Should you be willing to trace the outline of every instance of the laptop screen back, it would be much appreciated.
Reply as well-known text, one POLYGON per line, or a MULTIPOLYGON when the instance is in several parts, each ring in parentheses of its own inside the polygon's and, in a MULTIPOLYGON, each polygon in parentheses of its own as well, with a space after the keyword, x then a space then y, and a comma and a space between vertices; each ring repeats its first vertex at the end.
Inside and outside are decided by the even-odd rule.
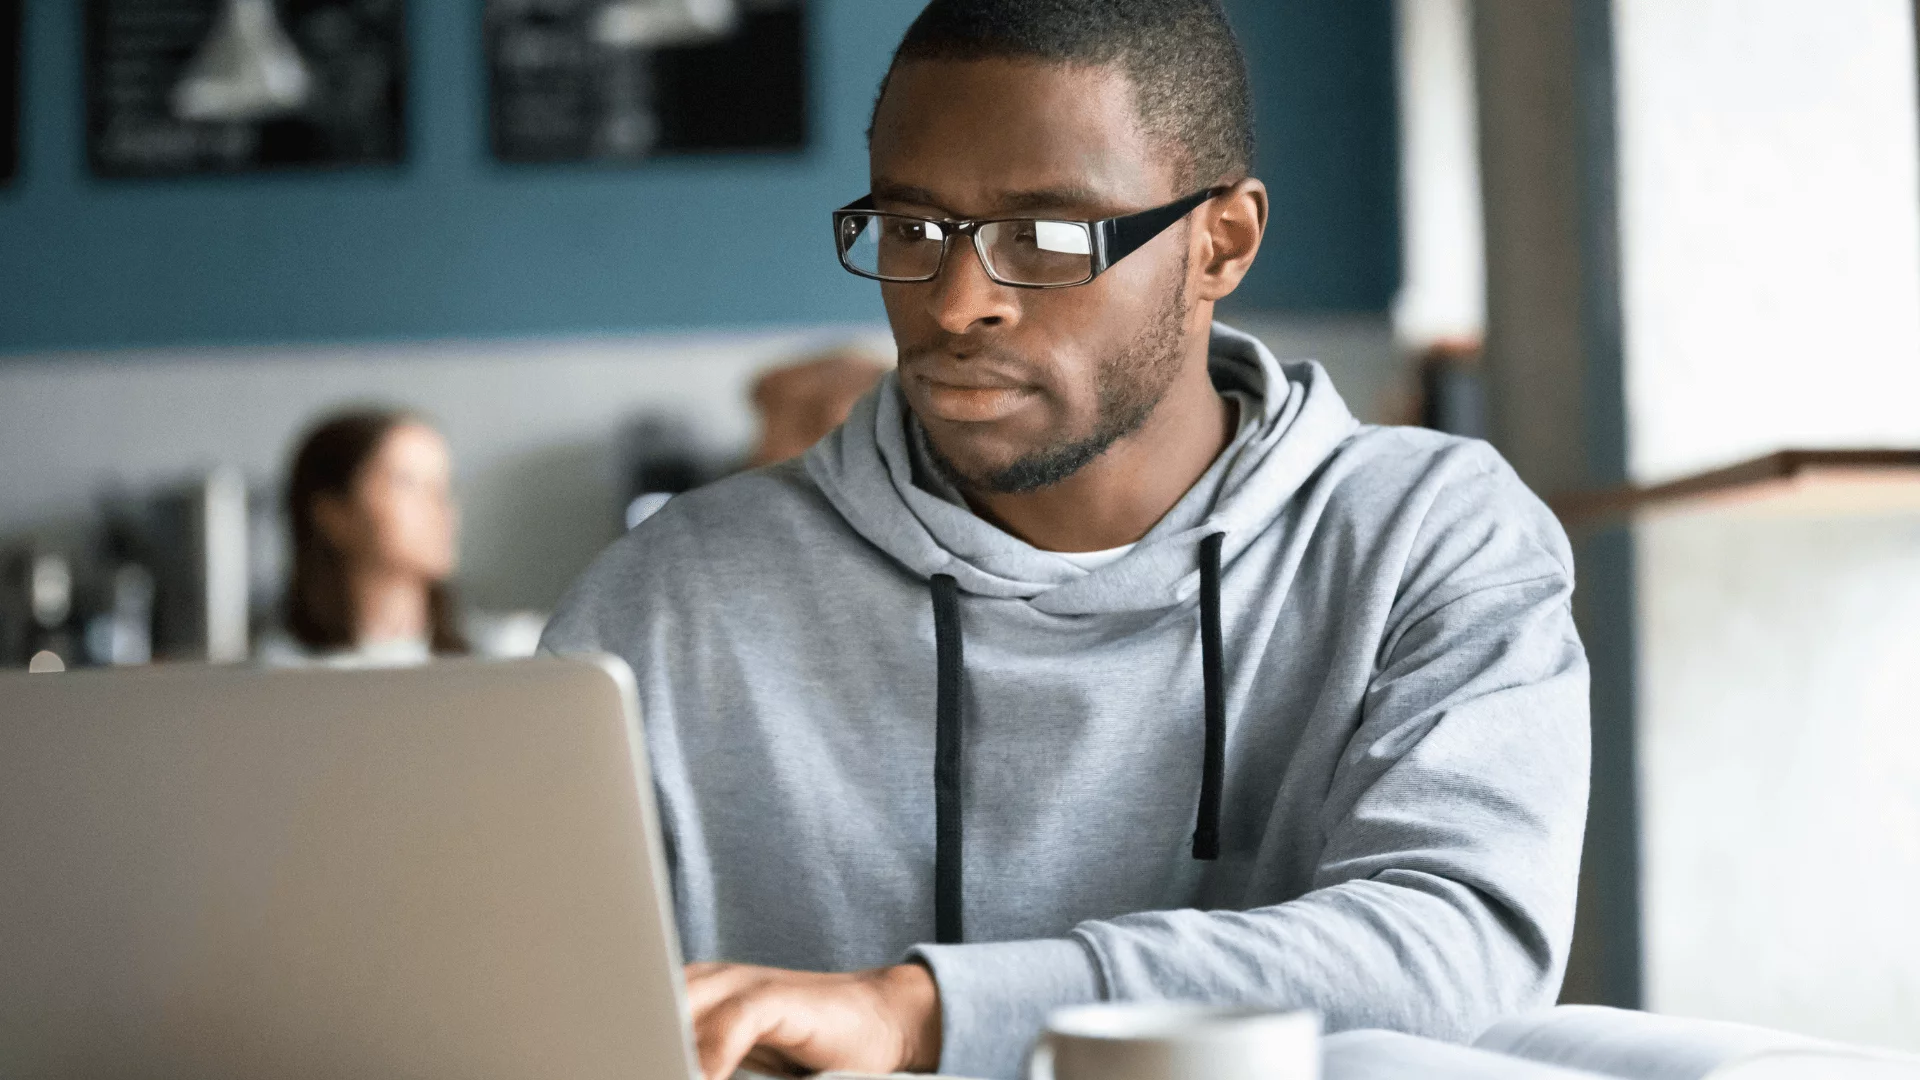
POLYGON ((501 664, 458 662, 400 671, 261 671, 211 668, 0 676, 0 1075, 27 1078, 187 1077, 304 1080, 387 1077, 522 1080, 543 1077, 685 1080, 694 1073, 668 891, 630 677, 616 662, 547 659, 501 664))

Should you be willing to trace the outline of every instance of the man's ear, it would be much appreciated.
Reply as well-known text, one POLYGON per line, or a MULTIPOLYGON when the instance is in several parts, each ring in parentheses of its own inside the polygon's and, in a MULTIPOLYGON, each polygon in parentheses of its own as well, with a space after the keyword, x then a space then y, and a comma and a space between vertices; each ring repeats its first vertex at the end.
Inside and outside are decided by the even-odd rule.
POLYGON ((1254 262, 1266 227, 1269 207, 1266 188, 1261 181, 1249 177, 1233 185, 1229 190, 1203 206, 1196 216, 1194 264, 1197 270, 1196 295, 1203 300, 1216 301, 1233 293, 1254 262))

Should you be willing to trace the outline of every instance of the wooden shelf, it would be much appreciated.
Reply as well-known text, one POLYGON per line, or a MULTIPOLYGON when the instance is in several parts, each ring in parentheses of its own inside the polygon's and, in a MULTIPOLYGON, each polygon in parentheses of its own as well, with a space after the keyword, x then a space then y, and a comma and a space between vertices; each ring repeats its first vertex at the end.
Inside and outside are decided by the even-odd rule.
POLYGON ((1568 526, 1590 526, 1649 513, 1710 508, 1739 510, 1772 516, 1804 516, 1920 510, 1920 449, 1847 449, 1843 450, 1787 450, 1711 471, 1651 486, 1627 485, 1598 491, 1569 493, 1548 500, 1555 511, 1568 526))

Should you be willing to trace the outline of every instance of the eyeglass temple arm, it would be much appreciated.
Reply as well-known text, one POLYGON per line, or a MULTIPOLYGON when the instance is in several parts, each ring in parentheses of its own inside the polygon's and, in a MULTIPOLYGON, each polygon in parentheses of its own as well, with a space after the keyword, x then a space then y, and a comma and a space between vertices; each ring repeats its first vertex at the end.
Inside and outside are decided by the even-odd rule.
POLYGON ((1150 241, 1197 207, 1231 189, 1225 185, 1204 190, 1164 206, 1121 217, 1095 222, 1099 255, 1096 272, 1103 271, 1150 241))

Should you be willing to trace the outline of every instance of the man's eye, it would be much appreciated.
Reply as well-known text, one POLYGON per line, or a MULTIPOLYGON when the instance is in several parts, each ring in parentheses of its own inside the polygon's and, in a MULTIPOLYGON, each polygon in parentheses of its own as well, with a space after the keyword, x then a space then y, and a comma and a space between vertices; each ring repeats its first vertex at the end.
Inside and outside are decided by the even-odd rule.
POLYGON ((939 226, 930 222, 914 221, 895 221, 892 227, 893 237, 903 242, 939 242, 943 237, 939 226))

